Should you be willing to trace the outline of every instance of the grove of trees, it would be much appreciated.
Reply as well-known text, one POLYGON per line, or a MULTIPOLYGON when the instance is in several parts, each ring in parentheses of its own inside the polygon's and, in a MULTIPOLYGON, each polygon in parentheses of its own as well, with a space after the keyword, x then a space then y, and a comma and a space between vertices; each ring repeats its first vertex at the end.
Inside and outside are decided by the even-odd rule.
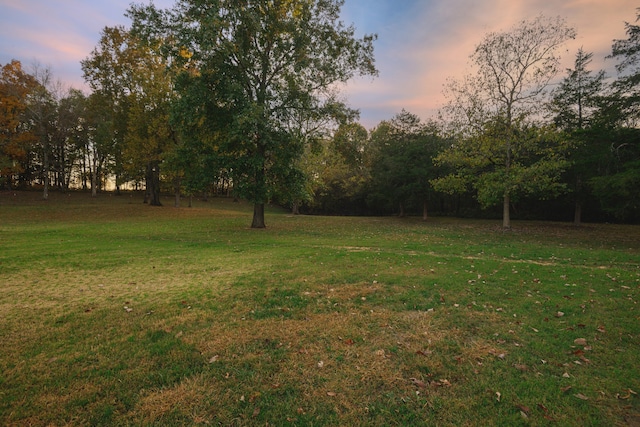
POLYGON ((339 86, 356 76, 377 74, 374 57, 375 34, 357 38, 355 29, 339 20, 342 0, 180 0, 173 9, 161 10, 152 5, 131 5, 126 14, 132 25, 104 28, 97 45, 80 64, 91 92, 86 94, 54 80, 51 70, 36 63, 26 68, 17 59, 0 66, 0 188, 5 189, 40 189, 45 200, 50 191, 90 190, 93 196, 109 187, 119 194, 124 189, 144 191, 144 202, 160 206, 162 192, 174 194, 178 206, 182 195, 207 197, 218 192, 247 200, 254 205, 253 228, 265 228, 264 204, 276 203, 297 212, 352 215, 367 214, 421 215, 426 221, 431 214, 502 217, 503 228, 510 228, 512 215, 522 218, 634 222, 640 221, 640 26, 626 23, 627 38, 613 41, 610 58, 618 62, 616 77, 590 68, 594 55, 583 48, 576 52, 573 66, 562 74, 560 51, 576 34, 562 18, 537 17, 523 21, 507 31, 485 34, 471 54, 472 70, 463 78, 449 81, 444 90, 448 100, 437 118, 424 121, 405 109, 369 130, 358 123, 358 114, 340 98, 339 86))

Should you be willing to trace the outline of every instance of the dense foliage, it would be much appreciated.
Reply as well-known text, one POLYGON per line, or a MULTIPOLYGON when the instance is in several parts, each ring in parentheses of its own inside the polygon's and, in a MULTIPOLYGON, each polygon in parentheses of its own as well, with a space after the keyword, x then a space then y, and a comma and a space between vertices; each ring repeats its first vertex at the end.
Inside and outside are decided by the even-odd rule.
POLYGON ((558 75, 558 48, 576 33, 560 18, 535 17, 505 32, 486 34, 472 54, 473 73, 446 86, 450 101, 443 110, 439 121, 425 121, 404 110, 369 131, 358 123, 358 113, 339 100, 338 85, 359 74, 376 75, 373 53, 374 34, 356 38, 354 29, 338 20, 343 0, 262 0, 258 1, 182 0, 171 10, 159 10, 152 5, 132 5, 127 12, 132 27, 105 27, 98 45, 81 64, 92 93, 61 89, 49 70, 37 65, 26 71, 17 59, 0 67, 0 184, 4 189, 39 188, 46 199, 50 187, 63 192, 75 187, 96 193, 108 189, 146 190, 145 202, 160 204, 160 191, 176 193, 176 206, 182 195, 204 197, 219 193, 249 200, 255 205, 253 227, 264 227, 264 203, 280 204, 298 212, 353 215, 368 214, 436 214, 502 217, 507 228, 511 215, 559 220, 639 222, 640 218, 640 132, 638 128, 640 105, 640 26, 626 23, 627 39, 614 40, 610 57, 618 61, 616 78, 608 78, 603 71, 590 70, 592 54, 580 48, 564 78, 558 75), (550 82, 559 82, 551 92, 550 82))

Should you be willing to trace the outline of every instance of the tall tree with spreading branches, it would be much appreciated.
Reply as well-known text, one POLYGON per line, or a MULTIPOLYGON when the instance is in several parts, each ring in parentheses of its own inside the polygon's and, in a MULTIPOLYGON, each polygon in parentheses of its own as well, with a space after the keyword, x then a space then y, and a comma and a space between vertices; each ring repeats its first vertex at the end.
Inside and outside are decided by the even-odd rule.
POLYGON ((486 206, 491 206, 501 199, 503 207, 503 228, 510 228, 510 204, 522 193, 549 193, 559 189, 555 180, 565 164, 562 160, 560 145, 553 142, 555 137, 546 131, 536 136, 534 123, 539 115, 542 102, 551 81, 558 73, 560 65, 559 48, 567 41, 575 37, 575 32, 561 17, 549 18, 541 15, 535 18, 522 21, 508 32, 491 32, 479 43, 471 56, 476 73, 448 83, 446 95, 450 101, 443 110, 455 130, 457 141, 451 148, 439 156, 439 161, 457 168, 455 173, 434 181, 436 188, 448 192, 466 191, 470 185, 477 191, 479 201, 486 206))
POLYGON ((336 87, 357 75, 376 75, 373 54, 373 35, 356 38, 354 26, 346 26, 338 19, 344 0, 181 0, 173 10, 159 11, 151 6, 135 6, 131 12, 136 17, 139 33, 153 36, 162 35, 169 56, 185 70, 177 78, 177 92, 193 102, 189 105, 182 104, 182 128, 188 121, 190 129, 200 128, 223 135, 217 141, 216 151, 228 163, 236 193, 254 203, 253 228, 265 228, 264 207, 275 190, 292 177, 304 175, 295 172, 305 143, 290 132, 292 122, 303 112, 328 114, 327 104, 336 102, 336 87))

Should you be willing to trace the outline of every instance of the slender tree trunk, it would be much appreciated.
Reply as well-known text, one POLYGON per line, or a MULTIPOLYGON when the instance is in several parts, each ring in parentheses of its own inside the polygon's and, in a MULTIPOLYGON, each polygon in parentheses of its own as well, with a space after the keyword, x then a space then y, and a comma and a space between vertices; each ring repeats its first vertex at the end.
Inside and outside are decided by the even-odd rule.
POLYGON ((402 202, 400 202, 399 205, 399 210, 398 217, 402 218, 403 216, 404 218, 405 214, 404 207, 402 202))
POLYGON ((292 204, 292 215, 299 215, 299 205, 297 201, 294 201, 292 204))
POLYGON ((576 196, 574 214, 574 226, 580 226, 581 224, 582 209, 581 194, 582 182, 579 176, 576 179, 576 196))
POLYGON ((43 143, 43 176, 44 180, 43 199, 48 201, 49 191, 49 186, 50 182, 49 171, 50 168, 49 163, 49 145, 47 137, 45 133, 44 126, 41 126, 41 130, 42 134, 41 136, 43 143))
POLYGON ((84 150, 82 164, 82 188, 85 192, 86 191, 88 186, 87 181, 87 164, 88 150, 84 150))
POLYGON ((174 206, 177 208, 181 207, 180 206, 180 200, 181 196, 180 189, 181 189, 180 180, 177 176, 175 179, 174 177, 174 183, 175 201, 174 206))
POLYGON ((427 221, 428 219, 428 205, 427 200, 424 200, 423 203, 423 221, 427 221))
POLYGON ((510 197, 508 193, 505 193, 503 201, 503 228, 506 229, 510 229, 511 227, 510 214, 510 197))
POLYGON ((254 206, 254 211, 252 223, 251 228, 266 228, 264 217, 264 203, 255 203, 254 206))
POLYGON ((266 197, 266 183, 265 156, 266 148, 259 143, 258 144, 258 149, 262 163, 256 171, 255 176, 256 187, 255 189, 254 198, 258 201, 254 201, 254 213, 251 228, 266 228, 264 213, 264 200, 266 197))
POLYGON ((147 163, 147 190, 149 193, 149 204, 152 206, 162 206, 160 199, 160 186, 159 169, 159 165, 156 161, 147 163))
POLYGON ((97 197, 97 183, 98 179, 97 176, 98 172, 97 163, 97 155, 94 150, 92 164, 90 164, 91 184, 91 195, 93 198, 97 197))

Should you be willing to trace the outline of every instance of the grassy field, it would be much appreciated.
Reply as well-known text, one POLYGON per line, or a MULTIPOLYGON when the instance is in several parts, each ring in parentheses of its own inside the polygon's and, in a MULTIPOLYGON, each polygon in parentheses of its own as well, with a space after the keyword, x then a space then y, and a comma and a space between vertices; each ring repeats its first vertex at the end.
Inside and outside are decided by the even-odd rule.
POLYGON ((60 426, 65 425, 381 425, 498 425, 639 426, 640 414, 640 227, 634 226, 515 222, 511 232, 502 232, 498 222, 435 218, 425 223, 417 219, 292 216, 277 209, 267 211, 267 230, 249 230, 252 207, 223 198, 195 204, 193 208, 149 207, 136 197, 52 194, 49 202, 40 201, 37 194, 0 192, 0 425, 60 426))

